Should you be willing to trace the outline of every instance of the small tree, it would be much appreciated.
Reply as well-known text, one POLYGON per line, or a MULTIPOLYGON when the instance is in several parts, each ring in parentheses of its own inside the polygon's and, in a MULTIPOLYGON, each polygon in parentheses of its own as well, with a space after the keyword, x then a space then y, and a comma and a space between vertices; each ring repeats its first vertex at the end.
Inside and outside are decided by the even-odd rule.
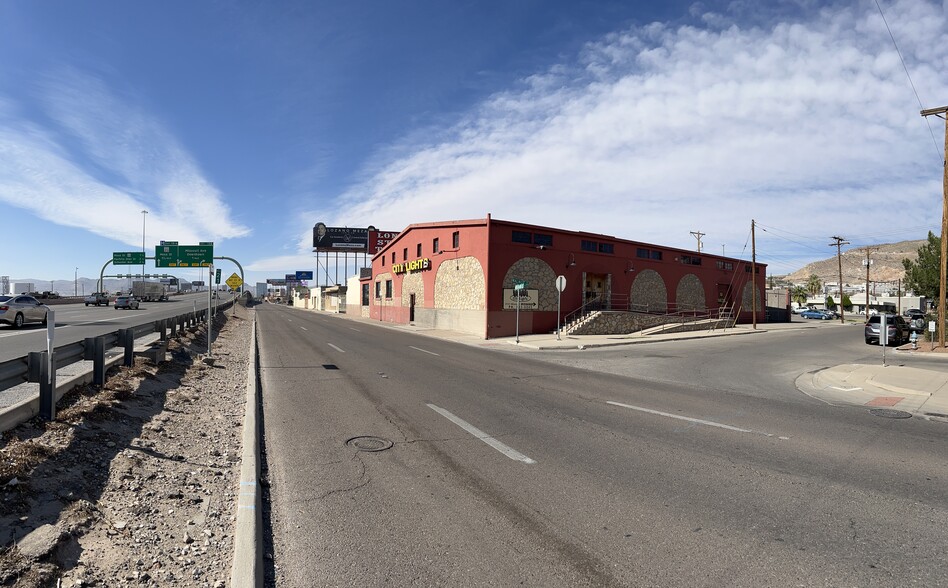
POLYGON ((931 300, 939 298, 940 270, 940 253, 941 239, 929 231, 927 243, 918 249, 918 256, 916 262, 908 259, 903 259, 903 266, 906 272, 905 287, 909 290, 913 290, 916 295, 926 297, 931 300))
POLYGON ((791 292, 791 296, 792 300, 800 305, 805 304, 808 298, 808 294, 806 288, 799 286, 795 286, 791 292))
POLYGON ((843 293, 841 301, 843 308, 847 311, 852 311, 853 306, 850 298, 848 294, 843 293))
POLYGON ((825 302, 825 307, 829 310, 836 310, 836 304, 832 296, 827 296, 825 302))

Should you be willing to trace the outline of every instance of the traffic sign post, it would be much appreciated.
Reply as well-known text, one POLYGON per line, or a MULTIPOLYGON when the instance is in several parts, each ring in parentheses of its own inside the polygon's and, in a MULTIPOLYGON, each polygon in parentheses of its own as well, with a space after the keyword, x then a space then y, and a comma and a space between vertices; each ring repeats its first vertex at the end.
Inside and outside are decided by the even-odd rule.
POLYGON ((518 280, 514 284, 514 291, 516 295, 517 301, 516 313, 515 342, 519 345, 519 325, 520 303, 521 296, 527 285, 527 282, 518 280))
POLYGON ((565 276, 559 275, 555 280, 555 285, 558 292, 557 315, 557 331, 556 329, 557 340, 561 340, 560 337, 561 308, 561 293, 565 290, 566 282, 565 276))

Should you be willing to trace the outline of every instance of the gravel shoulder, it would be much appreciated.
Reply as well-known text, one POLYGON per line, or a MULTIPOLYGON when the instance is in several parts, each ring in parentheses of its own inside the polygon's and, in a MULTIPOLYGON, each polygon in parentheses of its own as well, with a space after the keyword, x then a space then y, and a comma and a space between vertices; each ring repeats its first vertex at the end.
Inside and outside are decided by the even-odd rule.
POLYGON ((241 431, 246 399, 246 379, 251 350, 252 310, 237 306, 236 314, 220 313, 215 322, 213 367, 203 362, 207 339, 203 329, 183 336, 169 344, 169 360, 158 367, 139 357, 131 368, 113 368, 102 391, 86 385, 71 392, 59 403, 56 423, 35 419, 4 434, 0 440, 0 585, 21 587, 138 586, 223 587, 229 584, 240 467, 241 431))

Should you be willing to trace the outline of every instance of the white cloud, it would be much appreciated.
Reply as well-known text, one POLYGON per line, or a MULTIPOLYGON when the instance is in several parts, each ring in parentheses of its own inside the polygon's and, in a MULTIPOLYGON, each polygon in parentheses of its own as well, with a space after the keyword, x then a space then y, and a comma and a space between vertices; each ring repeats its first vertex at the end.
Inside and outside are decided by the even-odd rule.
POLYGON ((0 97, 0 200, 57 224, 80 228, 131 245, 141 245, 142 210, 147 208, 146 233, 157 236, 148 242, 149 246, 160 238, 192 243, 238 237, 248 234, 250 230, 234 222, 220 192, 206 180, 193 160, 157 120, 109 91, 99 79, 68 69, 47 77, 40 101, 53 124, 45 126, 25 121, 12 101, 0 97))
MULTIPOLYGON (((751 218, 806 236, 877 234, 883 213, 891 213, 886 223, 917 227, 921 218, 937 224, 941 208, 941 157, 934 148, 902 66, 873 1, 809 11, 800 20, 741 28, 728 17, 697 10, 702 26, 673 27, 658 23, 618 32, 588 46, 574 63, 558 64, 524 81, 522 88, 495 95, 446 133, 448 138, 422 145, 372 171, 370 179, 346 193, 337 209, 314 212, 327 222, 398 230, 411 223, 486 216, 603 233, 633 239, 691 248, 695 243, 688 231, 701 229, 717 250, 727 242, 729 254, 745 242, 751 218)), ((940 5, 916 0, 891 3, 886 14, 923 101, 948 100, 948 88, 941 73, 948 61, 945 13, 940 5)))

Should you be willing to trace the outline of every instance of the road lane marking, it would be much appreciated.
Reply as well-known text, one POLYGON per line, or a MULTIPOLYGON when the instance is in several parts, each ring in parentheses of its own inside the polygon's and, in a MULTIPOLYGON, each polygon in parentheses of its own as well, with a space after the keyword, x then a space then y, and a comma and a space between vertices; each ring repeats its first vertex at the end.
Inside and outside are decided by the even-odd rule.
POLYGON ((300 326, 301 329, 305 331, 309 331, 308 330, 306 327, 300 326))
POLYGON ((362 332, 360 330, 352 327, 350 327, 350 331, 351 330, 358 332, 362 332))
POLYGON ((345 353, 345 351, 337 346, 330 343, 328 345, 339 352, 344 353, 345 353))
POLYGON ((418 351, 430 354, 436 356, 440 356, 440 354, 423 349, 412 346, 408 346, 412 349, 414 349, 418 351))
MULTIPOLYGON (((693 423, 705 425, 743 433, 751 433, 760 434, 769 437, 777 437, 776 435, 764 432, 741 428, 721 423, 673 414, 646 408, 636 406, 607 400, 607 404, 622 407, 647 413, 682 420, 693 423)), ((789 437, 780 436, 779 439, 784 440, 789 440, 789 437)))
POLYGON ((832 388, 840 391, 849 392, 862 390, 862 388, 860 387, 848 388, 843 388, 835 386, 829 386, 832 388))
POLYGON ((492 437, 448 411, 433 404, 428 403, 427 406, 440 414, 475 437, 483 441, 493 448, 500 452, 511 459, 529 464, 534 464, 538 462, 513 449, 503 443, 492 437))

